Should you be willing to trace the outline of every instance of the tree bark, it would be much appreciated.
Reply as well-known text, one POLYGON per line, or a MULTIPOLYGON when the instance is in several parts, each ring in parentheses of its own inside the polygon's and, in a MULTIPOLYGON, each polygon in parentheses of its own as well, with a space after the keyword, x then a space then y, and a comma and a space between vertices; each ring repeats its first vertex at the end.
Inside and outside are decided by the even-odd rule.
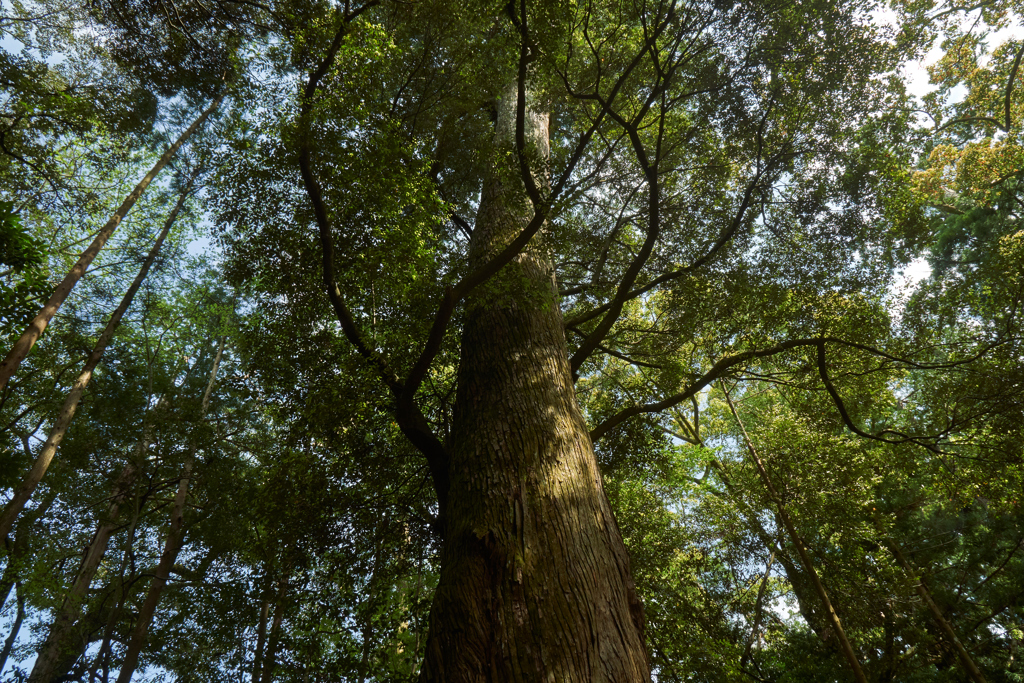
POLYGON ((19 579, 20 562, 28 553, 30 537, 32 533, 32 526, 44 517, 46 513, 57 498, 57 492, 51 490, 38 506, 22 517, 15 533, 13 542, 8 538, 4 538, 3 542, 6 547, 7 559, 0 583, 0 609, 5 605, 11 589, 19 579))
MULTIPOLYGON (((138 658, 144 645, 156 608, 182 545, 184 534, 183 527, 184 513, 197 446, 196 440, 192 438, 188 456, 184 465, 172 509, 170 527, 165 541, 165 545, 135 625, 120 668, 117 683, 129 683, 138 663, 138 658)), ((199 415, 200 421, 205 416, 227 338, 222 336, 212 365, 211 374, 203 395, 199 415)))
MULTIPOLYGON (((575 397, 552 264, 538 238, 470 298, 464 327, 449 464, 450 487, 443 513, 441 571, 432 609, 421 682, 489 681, 631 683, 651 680, 644 640, 642 611, 631 577, 627 553, 606 497, 589 434, 575 397)), ((512 241, 534 214, 519 174, 494 164, 486 181, 469 252, 472 269, 512 241)), ((525 115, 525 135, 535 167, 546 165, 548 150, 548 113, 528 110, 525 115)), ((516 113, 515 88, 498 102, 497 158, 514 143, 516 113)))
POLYGON ((86 361, 82 370, 69 392, 47 439, 26 476, 0 515, 0 538, 4 538, 45 474, 70 425, 78 405, 106 348, 116 332, 123 317, 145 279, 181 209, 191 189, 191 183, 181 193, 176 204, 167 218, 137 275, 126 292, 119 305, 112 314, 86 361))
POLYGON ((764 596, 775 555, 771 552, 766 565, 765 572, 761 581, 756 599, 754 617, 750 637, 749 637, 740 661, 740 670, 744 671, 751 656, 752 650, 755 643, 760 641, 760 627, 763 608, 764 596))
POLYGON ((96 676, 97 671, 102 667, 104 673, 102 679, 106 683, 109 679, 109 668, 112 651, 112 643, 115 627, 121 619, 126 597, 126 586, 125 575, 129 566, 132 562, 134 551, 134 544, 141 512, 141 499, 135 496, 132 516, 126 536, 126 542, 119 570, 116 577, 110 582, 113 586, 113 593, 112 605, 103 630, 103 636, 99 650, 89 670, 89 677, 90 683, 96 676))
POLYGON ((251 683, 260 683, 262 668, 262 663, 266 640, 268 623, 271 604, 269 600, 264 600, 262 605, 258 629, 251 683))
POLYGON ((59 664, 67 652, 75 649, 75 645, 70 642, 75 631, 75 625, 81 614, 84 601, 96 571, 105 554, 111 533, 117 528, 120 507, 127 499, 134 486, 148 444, 149 434, 144 434, 143 438, 132 457, 123 469, 116 483, 109 507, 86 550, 76 578, 55 617, 47 637, 40 649, 27 683, 50 683, 59 664))
POLYGON ((185 142, 196 132, 219 105, 222 98, 218 96, 165 152, 151 169, 135 187, 96 236, 91 244, 80 256, 78 260, 18 340, 0 365, 0 393, 4 390, 14 373, 28 354, 55 314, 112 234, 152 181, 170 161, 185 142))
POLYGON ((280 632, 286 605, 287 580, 281 579, 279 584, 274 613, 273 621, 271 625, 266 651, 263 657, 261 678, 259 683, 271 683, 276 663, 276 657, 280 641, 280 632))

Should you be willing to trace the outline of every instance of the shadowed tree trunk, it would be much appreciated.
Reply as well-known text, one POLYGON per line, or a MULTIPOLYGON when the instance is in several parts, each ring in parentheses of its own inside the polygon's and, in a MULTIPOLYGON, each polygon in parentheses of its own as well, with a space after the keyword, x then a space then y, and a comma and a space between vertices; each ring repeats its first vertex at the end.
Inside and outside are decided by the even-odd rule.
MULTIPOLYGON (((451 444, 450 485, 444 517, 441 573, 433 604, 421 682, 516 681, 533 682, 630 683, 651 680, 643 635, 643 616, 630 574, 628 557, 605 494, 589 434, 574 393, 552 263, 537 239, 468 301, 451 444)), ((534 214, 518 173, 495 167, 485 183, 471 245, 471 268, 511 242, 534 214)), ((536 166, 545 165, 548 152, 548 113, 527 110, 525 128, 528 151, 536 166)), ((514 144, 516 90, 500 100, 495 142, 501 151, 514 144)))
MULTIPOLYGON (((196 438, 191 438, 189 454, 184 465, 172 509, 170 527, 166 538, 165 545, 134 628, 120 668, 117 683, 129 683, 138 663, 138 658, 145 644, 146 637, 161 596, 182 545, 184 534, 184 513, 197 447, 196 438)), ((205 416, 225 346, 226 337, 222 337, 213 361, 210 377, 202 397, 199 416, 200 420, 205 416)))
POLYGON ((261 677, 263 656, 265 648, 268 624, 271 604, 269 600, 263 600, 258 628, 257 642, 255 650, 254 661, 251 683, 259 683, 261 677))
POLYGON ((286 593, 288 586, 287 580, 281 578, 279 582, 274 611, 274 615, 265 652, 262 663, 262 674, 259 683, 271 683, 276 663, 277 652, 280 642, 281 628, 286 607, 286 593))
POLYGON ((133 487, 139 472, 138 465, 145 450, 141 444, 131 461, 125 466, 115 485, 115 491, 108 509, 86 550, 77 575, 53 621, 47 638, 40 649, 27 683, 51 683, 58 664, 69 651, 81 650, 73 640, 76 625, 93 578, 105 554, 111 533, 117 528, 120 508, 127 499, 133 487))
POLYGON ((2 653, 0 653, 0 671, 1 673, 4 669, 22 626, 25 616, 25 603, 23 591, 21 587, 21 583, 17 582, 15 586, 17 606, 16 616, 4 645, 2 653))

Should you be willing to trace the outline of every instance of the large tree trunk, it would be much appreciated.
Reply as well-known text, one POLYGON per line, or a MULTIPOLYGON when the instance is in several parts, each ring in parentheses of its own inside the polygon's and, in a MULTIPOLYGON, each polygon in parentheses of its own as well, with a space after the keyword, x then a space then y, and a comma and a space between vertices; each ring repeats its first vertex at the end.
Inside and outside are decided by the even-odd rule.
MULTIPOLYGON (((462 340, 462 351, 451 445, 450 488, 444 517, 441 574, 433 604, 421 681, 494 681, 628 683, 651 680, 643 635, 643 616, 630 573, 628 557, 605 494, 590 438, 575 397, 551 262, 538 239, 470 300, 462 340)), ((512 240, 533 214, 521 181, 514 172, 496 167, 485 184, 471 246, 471 266, 478 265, 512 240)), ((527 111, 526 132, 532 159, 547 159, 548 114, 527 111)), ((498 150, 508 150, 514 140, 515 96, 505 96, 499 104, 496 138, 498 150)))

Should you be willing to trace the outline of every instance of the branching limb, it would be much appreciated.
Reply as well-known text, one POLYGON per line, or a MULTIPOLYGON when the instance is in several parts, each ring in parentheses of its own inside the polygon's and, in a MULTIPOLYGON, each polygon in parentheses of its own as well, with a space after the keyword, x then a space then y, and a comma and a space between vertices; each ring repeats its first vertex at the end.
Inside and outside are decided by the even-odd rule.
POLYGON ((358 353, 371 364, 397 399, 396 420, 403 433, 426 457, 432 476, 440 507, 444 509, 448 492, 447 453, 413 399, 414 393, 405 391, 406 386, 381 354, 366 341, 347 306, 335 279, 333 231, 329 215, 319 183, 313 172, 310 154, 309 121, 320 81, 331 67, 347 33, 350 22, 365 10, 377 4, 380 0, 372 0, 356 9, 341 15, 339 27, 325 57, 310 75, 304 89, 299 118, 300 134, 299 166, 305 189, 313 207, 323 254, 323 276, 326 292, 344 334, 355 347, 358 353))
POLYGON ((1004 117, 1003 121, 988 116, 972 116, 958 117, 935 129, 934 133, 938 133, 956 124, 981 122, 991 124, 1005 133, 1009 133, 1012 125, 1011 106, 1011 100, 1014 84, 1024 53, 1024 41, 1016 52, 1004 92, 1004 117))
MULTIPOLYGON (((621 306, 626 302, 636 298, 667 282, 676 279, 705 265, 725 246, 729 243, 739 229, 752 202, 753 196, 766 172, 770 170, 770 164, 755 175, 747 184, 741 202, 733 219, 719 235, 714 244, 703 255, 687 266, 655 278, 642 286, 617 296, 613 300, 586 313, 566 321, 566 327, 574 327, 607 313, 616 305, 621 306)), ((577 366, 572 366, 575 373, 583 361, 577 366)))
POLYGON ((769 357, 798 347, 816 345, 817 339, 799 339, 788 341, 766 349, 745 351, 719 360, 706 373, 695 380, 681 392, 660 401, 627 408, 603 422, 591 431, 591 439, 596 442, 612 429, 631 417, 646 413, 659 412, 696 396, 699 392, 724 375, 733 368, 755 358, 769 357))
POLYGON ((912 436, 893 430, 884 430, 876 434, 870 434, 856 426, 829 375, 825 355, 825 344, 829 343, 857 349, 911 369, 920 370, 949 369, 975 361, 1008 340, 1001 339, 982 348, 980 352, 968 358, 950 362, 929 364, 898 357, 868 345, 832 337, 818 337, 789 340, 765 349, 744 351, 721 359, 682 391, 659 401, 627 408, 604 421, 591 431, 591 439, 596 442, 611 430, 629 418, 642 414, 659 412, 691 399, 717 379, 724 377, 730 371, 753 359, 769 357, 796 348, 813 346, 817 348, 817 369, 823 384, 836 406, 844 423, 849 430, 860 436, 894 444, 913 442, 938 454, 944 453, 933 443, 946 433, 926 436, 912 436), (890 439, 885 435, 891 435, 898 438, 890 439))
MULTIPOLYGON (((576 167, 582 159, 592 139, 603 123, 607 109, 616 97, 635 67, 641 62, 643 55, 642 49, 630 66, 619 76, 608 97, 602 99, 603 109, 580 137, 560 177, 553 185, 549 196, 543 199, 538 192, 530 195, 534 208, 534 215, 520 233, 501 251, 453 286, 447 287, 438 308, 427 340, 406 380, 403 395, 403 402, 410 401, 422 382, 441 347, 449 323, 459 302, 466 298, 471 291, 488 280, 520 253, 543 226, 548 217, 551 208, 568 184, 576 167)), ((525 157, 525 94, 522 102, 517 98, 517 155, 521 152, 525 157), (518 134, 522 125, 522 137, 518 134)), ((528 33, 521 46, 520 61, 528 63, 530 59, 530 47, 528 33)), ((523 171, 521 166, 521 175, 528 188, 532 174, 523 171)), ((522 91, 525 85, 521 67, 519 75, 518 89, 522 91)))
POLYGON ((941 436, 937 435, 926 437, 913 437, 894 430, 887 429, 875 434, 868 433, 857 426, 852 419, 843 401, 834 385, 829 378, 825 352, 825 340, 821 339, 817 344, 817 364, 820 377, 825 388, 836 407, 843 422, 849 430, 861 437, 892 444, 898 444, 912 442, 940 455, 942 451, 936 446, 929 442, 941 436), (899 438, 894 439, 886 438, 887 433, 899 438))

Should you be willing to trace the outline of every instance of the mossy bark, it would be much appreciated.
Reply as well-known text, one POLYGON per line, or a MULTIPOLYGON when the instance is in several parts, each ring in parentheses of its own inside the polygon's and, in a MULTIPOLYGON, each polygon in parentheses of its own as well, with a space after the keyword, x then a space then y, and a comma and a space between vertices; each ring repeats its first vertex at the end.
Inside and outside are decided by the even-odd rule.
MULTIPOLYGON (((421 681, 627 682, 651 680, 643 635, 643 616, 630 573, 628 557, 604 491, 588 430, 575 397, 551 259, 546 254, 540 237, 470 299, 463 333, 455 412, 450 446, 450 488, 445 511, 441 574, 434 601, 421 681)), ((499 105, 493 172, 485 184, 471 244, 471 267, 476 267, 511 241, 534 212, 511 160, 516 98, 506 96, 499 105)), ((537 168, 546 164, 548 114, 531 110, 525 117, 529 153, 537 168)))

